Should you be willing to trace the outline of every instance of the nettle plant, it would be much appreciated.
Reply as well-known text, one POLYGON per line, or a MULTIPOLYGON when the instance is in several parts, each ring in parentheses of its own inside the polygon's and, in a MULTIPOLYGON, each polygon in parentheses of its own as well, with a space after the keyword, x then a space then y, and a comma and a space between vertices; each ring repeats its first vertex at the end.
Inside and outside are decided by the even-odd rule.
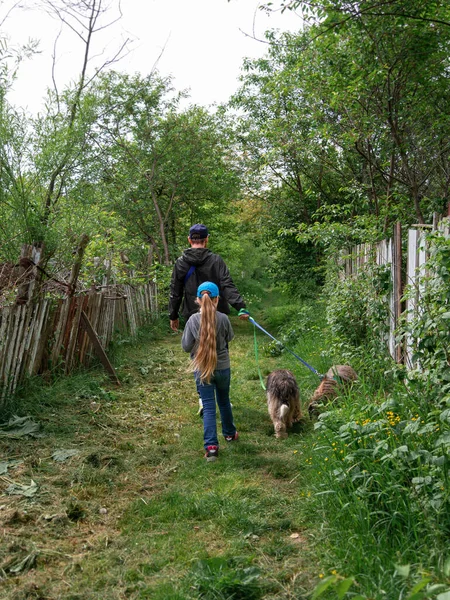
POLYGON ((375 370, 383 374, 390 361, 388 346, 389 322, 389 296, 391 289, 391 284, 389 267, 376 264, 374 255, 359 271, 357 276, 342 277, 342 267, 337 264, 333 257, 329 260, 325 290, 327 301, 327 319, 330 329, 332 350, 339 360, 347 362, 356 368, 362 368, 369 361, 372 374, 375 370))

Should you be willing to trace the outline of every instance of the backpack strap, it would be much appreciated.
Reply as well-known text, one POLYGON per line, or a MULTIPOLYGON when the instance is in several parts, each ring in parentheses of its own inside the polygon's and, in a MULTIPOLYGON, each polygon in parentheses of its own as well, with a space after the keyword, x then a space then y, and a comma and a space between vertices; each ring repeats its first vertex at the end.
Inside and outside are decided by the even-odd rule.
POLYGON ((192 265, 191 266, 187 272, 184 279, 184 284, 185 286, 188 280, 194 272, 195 271, 195 267, 196 266, 192 265))

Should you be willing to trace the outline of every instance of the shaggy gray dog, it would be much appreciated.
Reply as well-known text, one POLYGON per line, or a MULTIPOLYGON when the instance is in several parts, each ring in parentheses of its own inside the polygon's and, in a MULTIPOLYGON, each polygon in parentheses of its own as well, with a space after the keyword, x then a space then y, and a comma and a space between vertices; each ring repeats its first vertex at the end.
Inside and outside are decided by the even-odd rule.
POLYGON ((333 365, 328 371, 315 391, 308 406, 308 411, 311 417, 318 416, 319 412, 319 405, 337 396, 339 391, 339 386, 347 386, 357 380, 357 375, 353 368, 347 365, 333 365))
POLYGON ((293 423, 301 419, 301 410, 299 398, 299 389, 294 375, 288 370, 276 370, 269 374, 266 387, 267 393, 268 411, 274 426, 276 438, 285 438, 288 436, 287 429, 291 427, 293 423))

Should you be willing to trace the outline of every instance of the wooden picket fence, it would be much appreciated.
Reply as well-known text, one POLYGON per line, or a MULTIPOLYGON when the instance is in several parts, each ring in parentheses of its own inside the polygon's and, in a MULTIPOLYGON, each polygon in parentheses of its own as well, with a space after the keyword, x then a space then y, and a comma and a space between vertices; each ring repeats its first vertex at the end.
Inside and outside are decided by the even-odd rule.
POLYGON ((402 266, 403 262, 401 232, 401 225, 397 223, 392 238, 373 244, 362 244, 356 246, 341 259, 342 277, 357 277, 366 266, 368 262, 374 260, 379 265, 385 265, 390 268, 391 286, 391 292, 389 296, 389 333, 386 340, 391 356, 396 362, 406 364, 410 369, 413 365, 411 340, 407 337, 402 342, 396 335, 401 316, 405 315, 409 322, 415 319, 421 308, 421 300, 424 290, 422 276, 426 269, 426 265, 429 255, 429 249, 427 245, 426 230, 438 228, 442 231, 444 235, 449 236, 449 219, 445 219, 432 225, 417 226, 408 230, 407 241, 406 272, 402 266), (408 287, 409 293, 407 299, 402 299, 408 287))
POLYGON ((0 408, 15 391, 24 377, 38 374, 61 367, 67 374, 80 365, 87 365, 96 353, 114 377, 114 369, 108 367, 107 357, 104 353, 116 333, 134 336, 139 328, 158 314, 158 298, 156 286, 153 282, 142 286, 118 285, 110 286, 99 291, 94 290, 63 299, 45 298, 21 305, 4 306, 0 311, 0 408))

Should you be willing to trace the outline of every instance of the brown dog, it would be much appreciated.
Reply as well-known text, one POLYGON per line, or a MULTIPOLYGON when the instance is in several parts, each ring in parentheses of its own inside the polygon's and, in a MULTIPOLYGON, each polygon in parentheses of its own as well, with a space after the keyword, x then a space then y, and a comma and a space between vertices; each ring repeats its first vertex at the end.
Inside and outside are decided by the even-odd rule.
POLYGON ((353 368, 347 365, 335 365, 330 368, 326 374, 318 387, 315 391, 308 406, 308 411, 311 417, 319 415, 319 404, 336 397, 338 395, 339 387, 342 385, 347 386, 357 380, 357 375, 353 368))
POLYGON ((269 374, 266 388, 267 392, 268 412, 274 426, 276 438, 286 438, 288 435, 287 430, 295 422, 301 419, 301 410, 299 398, 299 389, 294 375, 288 370, 276 370, 269 374))

